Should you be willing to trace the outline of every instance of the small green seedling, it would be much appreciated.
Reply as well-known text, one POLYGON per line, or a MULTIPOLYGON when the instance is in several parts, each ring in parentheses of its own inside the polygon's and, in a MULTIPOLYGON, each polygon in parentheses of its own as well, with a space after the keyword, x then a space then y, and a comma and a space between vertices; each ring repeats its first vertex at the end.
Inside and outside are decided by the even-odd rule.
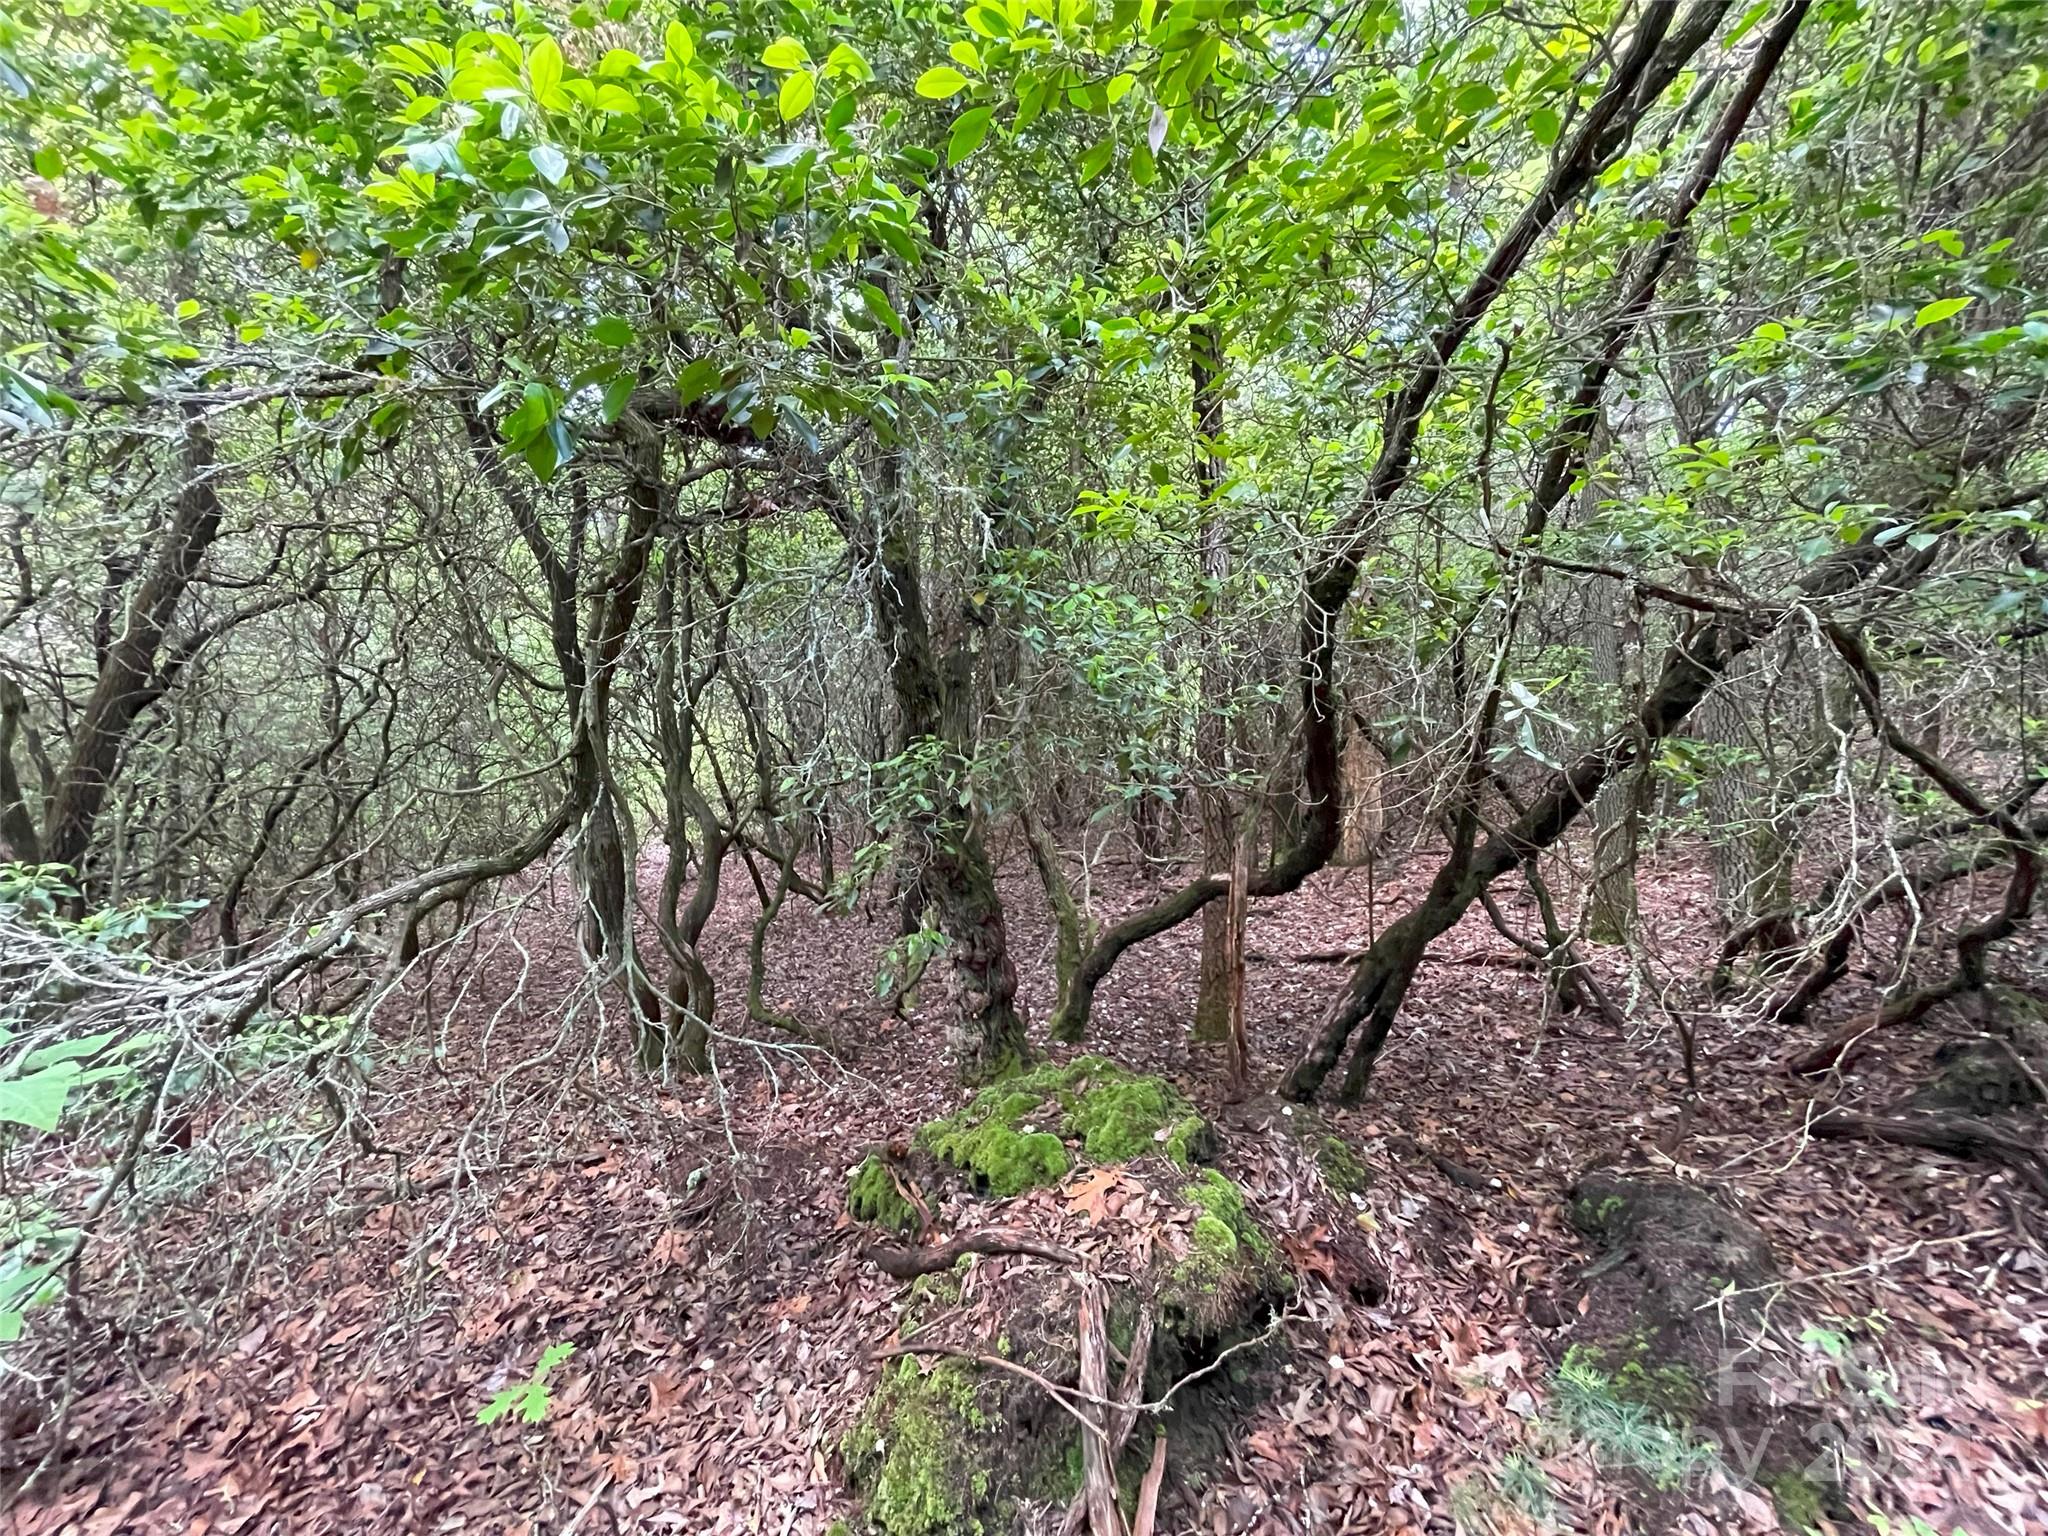
POLYGON ((546 1382, 551 1372, 575 1352, 574 1343, 562 1342, 550 1346, 544 1351, 528 1379, 497 1392, 476 1415, 479 1424, 489 1425, 514 1409, 526 1423, 537 1423, 546 1415, 552 1397, 546 1382))

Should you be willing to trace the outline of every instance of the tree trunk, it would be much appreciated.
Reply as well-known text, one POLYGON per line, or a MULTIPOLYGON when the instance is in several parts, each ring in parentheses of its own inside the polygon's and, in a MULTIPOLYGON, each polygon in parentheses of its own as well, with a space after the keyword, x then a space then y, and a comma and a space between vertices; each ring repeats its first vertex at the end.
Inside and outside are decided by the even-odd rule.
MULTIPOLYGON (((1218 440, 1225 422, 1220 334, 1212 324, 1198 321, 1188 327, 1196 486, 1203 515, 1200 538, 1206 604, 1199 637, 1201 678, 1196 755, 1201 782, 1198 788, 1205 874, 1214 877, 1230 870, 1238 840, 1237 821, 1227 787, 1229 746, 1226 714, 1231 682, 1225 654, 1221 606, 1232 563, 1228 528, 1216 499, 1223 472, 1218 440)), ((1241 950, 1241 933, 1233 929, 1233 907, 1241 909, 1242 902, 1212 901, 1203 908, 1197 999, 1192 1034, 1196 1042, 1217 1043, 1231 1039, 1232 956, 1241 950)))
POLYGON ((967 746, 943 735, 946 720, 961 713, 946 706, 947 679, 965 669, 942 666, 925 610, 917 534, 908 490, 903 483, 903 451, 892 446, 878 460, 871 519, 861 520, 841 507, 842 531, 868 565, 878 636, 888 660, 896 707, 898 753, 935 740, 942 759, 924 797, 932 808, 912 816, 908 830, 918 867, 914 888, 936 909, 957 983, 957 1010, 951 1038, 963 1080, 984 1081, 1028 1057, 1025 1024, 1016 1007, 1016 974, 1008 947, 1005 917, 977 815, 961 802, 961 784, 945 782, 951 772, 966 772, 967 746))
POLYGON ((215 448, 199 408, 188 406, 182 445, 182 483, 138 585, 128 596, 118 631, 109 633, 93 686, 71 732, 72 749, 49 798, 39 841, 43 861, 70 866, 81 879, 97 820, 119 765, 123 746, 139 714, 160 695, 164 682, 159 655, 175 610, 220 530, 224 511, 214 486, 215 448))
MULTIPOLYGON (((1298 806, 1301 830, 1251 883, 1252 897, 1290 893, 1327 862, 1340 841, 1339 702, 1335 675, 1341 619, 1381 519, 1409 482, 1423 421, 1451 362, 1551 225, 1627 144, 1637 125, 1716 29, 1725 6, 1709 2, 1695 5, 1674 32, 1675 6, 1648 7, 1629 27, 1605 84, 1551 164, 1548 175, 1416 356, 1404 386, 1388 406, 1379 453, 1359 501, 1332 529, 1331 550, 1307 571, 1296 654, 1302 745, 1298 806)), ((1088 952, 1055 1027, 1062 1038, 1079 1038, 1086 1025, 1094 988, 1128 947, 1175 926, 1226 893, 1228 882, 1206 874, 1104 932, 1088 952)), ((1666 234, 1653 247, 1643 286, 1652 289, 1675 244, 1666 234)), ((1782 22, 1760 54, 1773 69, 1790 34, 1782 22)), ((1627 301, 1630 328, 1650 299, 1648 291, 1627 301)), ((1613 359, 1603 359, 1591 387, 1595 405, 1613 359)), ((1681 209, 1673 229, 1683 227, 1705 185, 1681 209)), ((1795 0, 1789 25, 1795 29, 1807 6, 1795 0)), ((1728 139, 1723 131, 1716 138, 1723 153, 1728 139)))

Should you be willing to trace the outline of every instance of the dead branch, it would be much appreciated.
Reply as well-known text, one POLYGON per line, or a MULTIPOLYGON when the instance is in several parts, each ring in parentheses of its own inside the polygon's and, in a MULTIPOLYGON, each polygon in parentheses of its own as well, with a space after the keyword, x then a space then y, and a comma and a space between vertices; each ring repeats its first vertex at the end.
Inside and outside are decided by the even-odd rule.
MULTIPOLYGON (((1090 1275, 1082 1277, 1077 1323, 1080 1391, 1084 1396, 1100 1401, 1108 1395, 1106 1300, 1100 1280, 1090 1275)), ((1089 1536, 1123 1536, 1123 1525, 1117 1501, 1117 1489, 1107 1431, 1099 1427, 1082 1441, 1083 1493, 1087 1507, 1089 1536)))
POLYGON ((1156 1435, 1152 1456, 1139 1490, 1131 1536, 1153 1536, 1156 1524, 1157 1504, 1163 1482, 1167 1444, 1167 1437, 1163 1431, 1156 1435))

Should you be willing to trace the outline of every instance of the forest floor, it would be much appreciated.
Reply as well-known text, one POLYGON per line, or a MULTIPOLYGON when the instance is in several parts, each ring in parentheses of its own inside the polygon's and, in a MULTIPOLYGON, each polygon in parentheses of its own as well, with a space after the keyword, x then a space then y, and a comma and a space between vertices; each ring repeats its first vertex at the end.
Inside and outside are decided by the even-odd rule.
MULTIPOLYGON (((874 961, 891 936, 881 914, 826 918, 792 902, 769 940, 769 1001, 851 1043, 842 1060, 788 1046, 724 1046, 721 1084, 655 1085, 615 1062, 587 1008, 564 1021, 578 967, 557 889, 489 940, 464 991, 444 969, 433 1029, 390 1028, 365 1103, 381 1143, 402 1148, 418 1192, 396 1199, 390 1162, 366 1159, 253 1237, 206 1191, 174 1260, 185 1316, 118 1334, 74 1387, 54 1465, 0 1526, 29 1533, 742 1531, 797 1536, 851 1517, 838 1452, 900 1318, 903 1289, 858 1256, 867 1234, 845 1216, 846 1177, 865 1151, 962 1102, 941 1053, 942 985, 900 1020, 874 1002, 874 961), (478 1409, 558 1342, 573 1343, 543 1421, 478 1423, 478 1409)), ((1131 953, 1100 993, 1090 1048, 1177 1082, 1219 1125, 1220 1162, 1294 1259, 1301 1284, 1270 1393, 1196 1480, 1169 1449, 1162 1532, 1774 1530, 1772 1501, 1739 1478, 1739 1446, 1661 1495, 1556 1426, 1550 1403, 1591 1255, 1565 1218, 1564 1197, 1580 1170, 1601 1163, 1710 1181, 1770 1235, 1782 1267, 1761 1345, 1823 1393, 1859 1397, 1860 1485, 1891 1510, 1984 1535, 2048 1530, 2048 1264, 2005 1174, 1908 1148, 1806 1139, 1801 1116, 1815 1090, 1771 1068, 1784 1043, 1702 1026, 1701 1100, 1687 1113, 1678 1045, 1661 1023, 1625 1035, 1584 1016, 1546 1017, 1539 977, 1495 963, 1505 946, 1480 914, 1436 944, 1364 1106, 1321 1112, 1374 1176, 1356 1201, 1313 1187, 1273 1100, 1221 1105, 1213 1065, 1190 1057, 1195 925, 1131 953), (1386 1280, 1377 1300, 1337 1285, 1329 1250, 1365 1242, 1386 1280)), ((1427 877, 1427 855, 1323 873, 1294 897, 1254 905, 1248 999, 1256 1082, 1271 1085, 1345 973, 1285 957, 1361 944, 1427 877)), ((1595 951, 1612 988, 1695 989, 1714 939, 1704 870, 1681 848, 1644 872, 1646 953, 1632 974, 1620 950, 1595 951)), ((1897 1099, 1924 1069, 1944 1026, 1936 1019, 1873 1049, 1825 1093, 1861 1104, 1897 1099)), ((739 1013, 755 893, 735 860, 709 940, 727 1013, 739 1013)), ((1049 1012, 1050 934, 1021 859, 1006 880, 1026 1001, 1037 1020, 1049 1012)), ((1100 1186, 1025 1196, 1002 1219, 1086 1242, 1100 1186)), ((1139 901, 1150 887, 1129 877, 1100 908, 1139 901)))

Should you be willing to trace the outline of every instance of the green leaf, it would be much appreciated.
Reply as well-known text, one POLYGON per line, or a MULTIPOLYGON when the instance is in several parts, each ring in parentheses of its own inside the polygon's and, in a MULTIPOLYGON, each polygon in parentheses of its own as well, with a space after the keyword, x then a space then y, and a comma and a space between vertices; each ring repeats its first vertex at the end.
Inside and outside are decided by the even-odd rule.
POLYGON ((568 170, 568 159, 561 149, 549 144, 533 146, 529 154, 536 171, 551 184, 559 184, 568 170))
POLYGON ((666 58, 679 66, 688 65, 695 56, 695 44, 691 33, 680 22, 672 21, 667 25, 664 35, 666 58))
POLYGON ((788 121, 798 117, 810 107, 816 95, 816 80, 808 69, 800 69, 785 78, 778 96, 778 105, 781 118, 788 121))
POLYGON ((779 37, 764 50, 761 61, 769 67, 780 70, 797 70, 805 67, 808 62, 808 54, 802 43, 792 37, 786 35, 779 37))
POLYGON ((958 70, 948 66, 938 66, 928 70, 919 77, 915 85, 915 91, 921 97, 932 100, 945 100, 956 94, 968 84, 967 77, 958 70))
POLYGON ((1115 146, 1113 139, 1106 138, 1084 152, 1078 164, 1078 175, 1080 184, 1085 186, 1106 169, 1113 155, 1115 146))
POLYGON ((600 408, 602 419, 608 424, 614 423, 619 419, 630 400, 637 381, 632 373, 624 372, 615 377, 606 387, 600 408))
POLYGON ((878 286, 870 282, 862 282, 859 286, 867 309, 892 332, 900 338, 907 333, 903 322, 884 291, 878 286))
POLYGON ((1930 302, 1919 309, 1915 314, 1914 328, 1918 330, 1953 317, 1975 301, 1970 297, 1951 297, 1930 302))
POLYGON ((545 37, 534 47, 528 59, 528 74, 533 98, 542 106, 551 110, 565 109, 573 103, 562 88, 564 61, 558 45, 552 37, 545 37))
POLYGON ((1528 123, 1532 136, 1539 145, 1547 148, 1555 143, 1561 132, 1561 119, 1556 111, 1548 107, 1537 108, 1529 115, 1528 123))
POLYGON ((948 49, 948 56, 967 69, 980 72, 983 67, 978 50, 973 43, 965 40, 959 40, 951 44, 948 49))
POLYGON ((993 106, 979 106, 964 112, 954 123, 949 139, 947 155, 948 165, 957 164, 976 151, 986 139, 993 120, 993 106))
POLYGON ((965 15, 968 25, 981 36, 996 40, 1012 37, 1014 29, 1000 6, 983 1, 970 7, 965 15))
POLYGON ((1492 86, 1483 82, 1472 82, 1460 88, 1453 101, 1454 109, 1462 116, 1473 116, 1492 107, 1497 103, 1498 97, 1492 86))
POLYGON ((44 1132, 53 1131, 61 1119, 70 1090, 80 1071, 75 1063, 65 1061, 18 1078, 0 1081, 0 1121, 28 1126, 44 1132))
POLYGON ((614 348, 623 348, 631 342, 633 333, 631 325, 624 317, 616 315, 605 315, 594 322, 591 328, 592 337, 602 345, 614 348))
POLYGON ((1781 343, 1787 339, 1787 332, 1783 325, 1775 321, 1766 321, 1757 326, 1753 334, 1756 339, 1773 343, 1781 343))
POLYGON ((36 175, 53 182, 63 175, 64 161, 62 154, 55 146, 45 145, 36 151, 33 158, 33 165, 36 175))
POLYGON ((80 1060, 97 1054, 118 1039, 118 1032, 111 1031, 57 1043, 34 1050, 25 1058, 22 1065, 27 1070, 34 1071, 63 1062, 80 1060))

